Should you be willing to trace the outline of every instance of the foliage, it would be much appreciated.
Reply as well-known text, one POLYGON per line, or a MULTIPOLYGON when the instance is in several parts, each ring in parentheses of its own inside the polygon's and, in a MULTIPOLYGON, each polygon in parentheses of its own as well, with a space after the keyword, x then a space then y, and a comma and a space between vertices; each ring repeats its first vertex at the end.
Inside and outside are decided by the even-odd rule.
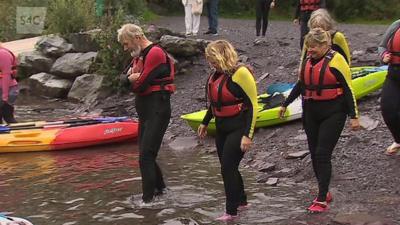
POLYGON ((96 73, 104 75, 107 77, 107 85, 115 88, 119 88, 119 76, 121 72, 128 63, 130 58, 129 54, 125 53, 122 48, 121 44, 117 42, 117 31, 125 22, 125 13, 121 8, 116 11, 114 15, 107 15, 102 18, 101 27, 101 31, 96 38, 101 50, 98 53, 95 69, 96 73))
POLYGON ((95 14, 95 4, 94 0, 51 0, 48 10, 46 22, 48 27, 47 32, 52 34, 56 33, 63 34, 74 33, 91 29, 95 26, 96 17, 95 14))

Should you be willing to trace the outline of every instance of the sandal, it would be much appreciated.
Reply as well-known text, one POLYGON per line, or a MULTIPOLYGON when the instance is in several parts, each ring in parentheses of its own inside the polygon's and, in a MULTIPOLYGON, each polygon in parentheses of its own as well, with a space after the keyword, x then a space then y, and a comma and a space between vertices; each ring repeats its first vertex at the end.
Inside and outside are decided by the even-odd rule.
POLYGON ((395 142, 393 144, 386 149, 385 154, 391 156, 396 155, 400 150, 400 144, 399 144, 395 142))

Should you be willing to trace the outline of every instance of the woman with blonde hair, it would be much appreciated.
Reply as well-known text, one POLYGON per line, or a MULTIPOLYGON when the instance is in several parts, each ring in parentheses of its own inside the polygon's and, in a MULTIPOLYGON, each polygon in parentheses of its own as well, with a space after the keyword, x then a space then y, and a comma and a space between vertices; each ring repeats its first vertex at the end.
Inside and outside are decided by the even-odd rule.
POLYGON ((219 159, 221 166, 221 172, 223 179, 226 198, 226 212, 216 220, 228 221, 237 217, 238 210, 244 209, 248 206, 242 177, 238 169, 240 163, 246 151, 250 149, 254 132, 258 106, 256 85, 252 73, 246 66, 238 64, 238 56, 236 50, 228 41, 222 40, 210 42, 205 51, 206 58, 210 65, 214 69, 207 81, 206 90, 209 105, 208 110, 201 124, 198 129, 198 134, 200 138, 204 138, 207 133, 207 125, 214 116, 216 123, 216 135, 215 139, 219 159))
POLYGON ((182 3, 184 7, 185 11, 185 20, 186 36, 196 36, 199 30, 200 22, 200 17, 202 12, 203 4, 203 0, 182 0, 182 3))
POLYGON ((299 79, 292 91, 280 109, 280 117, 283 118, 286 111, 286 107, 296 99, 301 94, 303 98, 303 125, 307 137, 308 145, 311 156, 313 169, 318 182, 319 193, 308 209, 311 212, 324 212, 329 209, 328 205, 332 198, 329 188, 332 166, 331 161, 332 153, 343 129, 348 115, 350 119, 352 129, 358 129, 359 125, 357 107, 351 83, 351 74, 349 66, 343 56, 331 49, 331 40, 330 33, 320 28, 314 28, 305 36, 305 45, 308 50, 308 55, 302 67, 299 79))
MULTIPOLYGON (((308 22, 309 29, 320 28, 326 31, 328 31, 331 37, 331 49, 341 54, 349 65, 351 64, 351 55, 348 43, 343 33, 336 30, 336 23, 326 9, 320 9, 313 11, 308 22)), ((307 55, 307 48, 304 44, 302 52, 302 60, 303 62, 307 55)))

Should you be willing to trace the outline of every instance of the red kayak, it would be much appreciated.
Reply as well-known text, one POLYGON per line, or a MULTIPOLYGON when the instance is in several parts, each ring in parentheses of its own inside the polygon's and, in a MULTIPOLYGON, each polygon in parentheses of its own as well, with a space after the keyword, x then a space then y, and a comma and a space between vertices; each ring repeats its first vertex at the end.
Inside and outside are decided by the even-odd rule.
POLYGON ((0 134, 0 152, 18 152, 41 151, 46 151, 68 149, 79 148, 110 143, 123 142, 121 141, 135 140, 138 135, 138 121, 128 120, 110 122, 98 121, 97 120, 90 122, 79 123, 73 124, 66 124, 43 126, 41 128, 31 127, 13 130, 13 127, 9 132, 0 134))

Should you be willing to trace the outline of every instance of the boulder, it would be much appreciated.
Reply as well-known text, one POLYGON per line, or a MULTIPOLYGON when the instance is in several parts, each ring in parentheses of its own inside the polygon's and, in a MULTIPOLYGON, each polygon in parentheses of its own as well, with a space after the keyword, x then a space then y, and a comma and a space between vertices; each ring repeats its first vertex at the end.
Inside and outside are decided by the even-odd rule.
POLYGON ((82 102, 88 105, 94 105, 98 101, 107 97, 111 94, 111 90, 105 86, 104 81, 105 80, 104 76, 95 74, 84 74, 84 75, 77 77, 74 82, 71 89, 68 94, 68 99, 75 101, 82 102))
POLYGON ((58 36, 54 35, 49 35, 51 36, 45 36, 40 39, 36 44, 36 48, 41 52, 47 56, 53 57, 57 58, 72 50, 72 44, 66 43, 68 42, 64 39, 58 36))
POLYGON ((86 53, 68 53, 57 59, 54 63, 50 71, 53 74, 62 77, 62 78, 71 79, 71 80, 81 75, 89 72, 90 67, 94 61, 98 53, 94 52, 88 52, 86 53))
POLYGON ((18 66, 19 74, 21 74, 21 77, 27 77, 34 74, 42 72, 49 72, 54 62, 54 60, 42 54, 41 52, 37 51, 32 51, 34 52, 30 52, 20 53, 18 57, 19 64, 18 66))
POLYGON ((35 74, 29 77, 28 82, 31 92, 32 93, 36 95, 54 98, 62 98, 66 97, 72 85, 72 81, 65 79, 61 79, 51 74, 45 73, 41 73, 35 74))

